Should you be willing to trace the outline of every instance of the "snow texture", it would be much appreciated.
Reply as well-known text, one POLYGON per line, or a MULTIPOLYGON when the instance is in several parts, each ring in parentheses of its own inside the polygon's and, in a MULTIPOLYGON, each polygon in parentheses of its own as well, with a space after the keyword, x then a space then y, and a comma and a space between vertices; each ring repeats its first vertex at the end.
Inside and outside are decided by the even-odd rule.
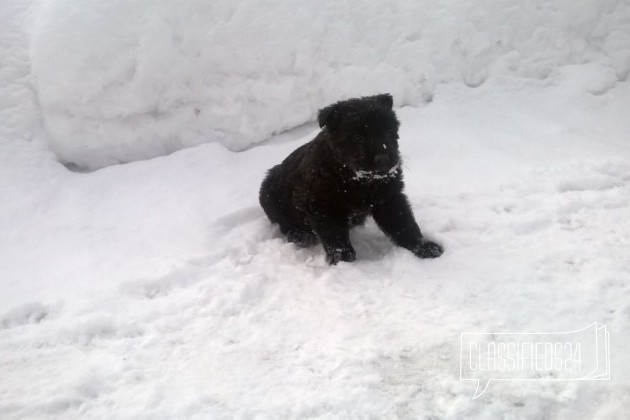
POLYGON ((331 3, 247 2, 42 1, 4 0, 0 20, 0 419, 207 418, 606 419, 627 417, 630 400, 630 134, 628 64, 628 2, 547 2, 331 3), (266 170, 313 136, 317 127, 308 123, 239 153, 231 152, 216 141, 240 148, 311 119, 315 108, 340 97, 386 90, 396 94, 399 107, 400 142, 408 196, 424 233, 444 244, 446 253, 436 260, 421 260, 394 246, 372 222, 351 232, 358 261, 329 268, 320 248, 299 249, 285 241, 257 205, 257 191, 266 170), (562 331, 580 329, 597 320, 610 330, 612 381, 491 383, 484 396, 472 401, 475 385, 459 380, 459 334, 472 331, 562 331), (208 141, 167 155, 83 173, 66 169, 59 160, 89 169, 161 154, 208 141), (486 49, 498 33, 504 47, 486 49))
POLYGON ((216 141, 233 150, 243 150, 277 133, 314 119, 317 109, 342 98, 385 92, 393 93, 398 105, 419 105, 433 98, 437 84, 455 82, 474 87, 509 74, 555 83, 559 66, 588 64, 592 69, 579 75, 586 91, 601 95, 630 74, 630 2, 614 0, 531 0, 421 1, 381 0, 367 2, 330 0, 296 3, 289 0, 188 0, 180 3, 167 0, 84 0, 48 0, 38 12, 30 51, 35 86, 52 149, 61 161, 88 169, 168 154, 181 148, 216 141))

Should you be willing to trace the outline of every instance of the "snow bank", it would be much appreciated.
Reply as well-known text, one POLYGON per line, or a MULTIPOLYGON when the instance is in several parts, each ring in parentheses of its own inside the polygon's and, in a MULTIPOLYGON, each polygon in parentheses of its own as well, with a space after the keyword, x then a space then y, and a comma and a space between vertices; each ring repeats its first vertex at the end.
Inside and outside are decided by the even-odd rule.
POLYGON ((383 1, 361 2, 357 0, 301 2, 298 8, 293 1, 230 0, 173 2, 168 0, 84 0, 50 0, 41 8, 31 48, 32 69, 51 147, 61 161, 92 169, 116 163, 154 157, 205 142, 219 142, 232 150, 242 150, 274 134, 313 119, 318 108, 340 98, 389 90, 399 104, 418 104, 432 98, 436 84, 461 81, 472 88, 506 74, 555 82, 558 67, 568 64, 591 64, 582 82, 589 93, 602 94, 630 73, 630 4, 613 0, 572 0, 515 2, 511 0, 383 1))

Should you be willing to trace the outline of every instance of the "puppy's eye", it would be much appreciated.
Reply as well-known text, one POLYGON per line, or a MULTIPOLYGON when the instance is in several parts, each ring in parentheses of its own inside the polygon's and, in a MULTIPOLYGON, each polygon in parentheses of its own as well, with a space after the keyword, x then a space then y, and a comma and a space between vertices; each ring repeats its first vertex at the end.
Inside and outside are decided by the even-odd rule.
POLYGON ((359 144, 363 143, 363 137, 359 135, 354 135, 352 138, 353 143, 359 144))

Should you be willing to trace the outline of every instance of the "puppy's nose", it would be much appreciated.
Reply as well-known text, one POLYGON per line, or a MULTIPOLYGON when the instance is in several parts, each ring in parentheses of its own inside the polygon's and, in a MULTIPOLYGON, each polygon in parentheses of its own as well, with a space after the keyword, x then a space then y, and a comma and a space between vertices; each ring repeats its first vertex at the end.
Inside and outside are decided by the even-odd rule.
POLYGON ((387 154, 379 154, 374 157, 374 163, 377 168, 381 169, 388 168, 390 163, 390 162, 389 158, 387 154))

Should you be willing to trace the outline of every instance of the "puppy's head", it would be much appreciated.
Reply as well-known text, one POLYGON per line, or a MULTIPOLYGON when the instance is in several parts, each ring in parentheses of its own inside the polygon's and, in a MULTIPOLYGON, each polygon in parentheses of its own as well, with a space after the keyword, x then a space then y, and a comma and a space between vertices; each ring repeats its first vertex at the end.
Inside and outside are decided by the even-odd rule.
POLYGON ((392 96, 387 93, 373 96, 352 99, 341 101, 320 110, 318 117, 320 127, 325 127, 329 134, 329 142, 335 156, 351 169, 357 172, 379 174, 384 174, 388 173, 399 164, 400 159, 398 149, 398 133, 399 123, 392 108, 393 102, 392 96))

